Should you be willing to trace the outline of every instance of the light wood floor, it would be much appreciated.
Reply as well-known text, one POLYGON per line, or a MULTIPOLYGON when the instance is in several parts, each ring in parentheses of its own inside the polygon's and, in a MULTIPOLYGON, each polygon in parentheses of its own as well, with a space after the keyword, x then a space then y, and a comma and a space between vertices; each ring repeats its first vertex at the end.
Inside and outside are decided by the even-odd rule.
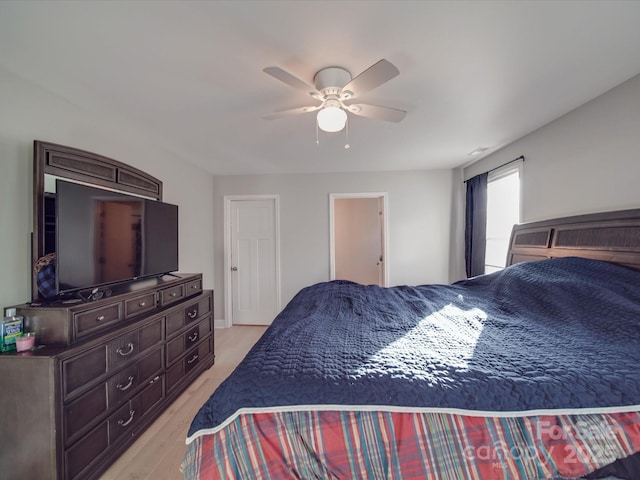
POLYGON ((229 329, 215 329, 215 365, 199 376, 188 388, 104 474, 101 480, 179 480, 183 478, 179 469, 185 450, 185 438, 191 422, 196 413, 217 387, 233 370, 267 328, 260 326, 234 326, 229 329))

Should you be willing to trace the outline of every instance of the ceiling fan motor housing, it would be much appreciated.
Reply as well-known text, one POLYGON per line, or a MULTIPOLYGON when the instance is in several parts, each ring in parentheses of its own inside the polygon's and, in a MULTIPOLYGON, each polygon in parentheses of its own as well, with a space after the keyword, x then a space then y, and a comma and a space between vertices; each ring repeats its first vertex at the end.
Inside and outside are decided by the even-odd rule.
POLYGON ((338 67, 328 67, 317 72, 314 78, 314 82, 316 89, 324 95, 340 95, 343 88, 346 85, 352 80, 351 74, 345 69, 338 67))

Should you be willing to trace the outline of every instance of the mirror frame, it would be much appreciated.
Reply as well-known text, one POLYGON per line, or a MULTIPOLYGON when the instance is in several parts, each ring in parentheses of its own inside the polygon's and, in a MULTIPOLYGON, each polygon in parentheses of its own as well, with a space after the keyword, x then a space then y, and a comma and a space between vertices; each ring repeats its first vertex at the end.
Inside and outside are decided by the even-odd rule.
POLYGON ((37 260, 44 255, 45 243, 45 175, 50 175, 94 186, 100 186, 126 193, 130 193, 162 201, 162 182, 147 173, 123 163, 97 154, 71 147, 35 140, 34 144, 33 187, 33 212, 32 257, 31 267, 32 275, 32 301, 38 300, 39 296, 37 285, 37 274, 33 268, 37 260))

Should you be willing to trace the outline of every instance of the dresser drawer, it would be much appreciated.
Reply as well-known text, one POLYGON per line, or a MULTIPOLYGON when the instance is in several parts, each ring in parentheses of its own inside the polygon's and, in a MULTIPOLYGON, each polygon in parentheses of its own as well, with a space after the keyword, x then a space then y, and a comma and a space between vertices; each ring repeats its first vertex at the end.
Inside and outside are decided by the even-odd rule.
POLYGON ((182 353, 188 350, 194 345, 211 333, 212 327, 212 318, 208 317, 179 336, 167 343, 166 352, 167 365, 171 365, 174 361, 180 357, 182 353))
POLYGON ((111 304, 92 310, 80 312, 73 315, 73 324, 76 338, 80 338, 89 334, 92 334, 108 326, 110 326, 122 318, 121 302, 111 304))
POLYGON ((191 306, 185 308, 184 313, 184 323, 185 325, 193 321, 199 317, 200 315, 200 307, 199 303, 194 303, 196 304, 190 305, 191 306))
POLYGON ((64 407, 64 412, 63 416, 64 422, 64 437, 65 445, 69 445, 91 426, 97 418, 108 410, 108 402, 107 397, 106 384, 101 384, 64 407))
POLYGON ((163 341, 163 319, 161 318, 152 323, 134 331, 119 337, 109 342, 107 346, 108 366, 110 370, 130 362, 134 357, 155 345, 163 341))
POLYGON ((106 420, 95 428, 74 446, 69 449, 65 452, 65 478, 71 480, 81 478, 80 475, 92 462, 103 455, 107 449, 109 444, 108 426, 106 420))
POLYGON ((211 356, 213 352, 212 341, 212 337, 209 338, 192 348, 178 361, 172 366, 167 369, 166 387, 168 393, 188 379, 189 372, 195 369, 200 364, 206 362, 207 357, 211 356))
POLYGON ((186 325, 211 312, 212 310, 212 294, 206 294, 196 301, 192 301, 182 308, 183 309, 173 311, 167 315, 166 326, 166 338, 169 338, 180 330, 186 325))
POLYGON ((185 375, 196 367, 199 366, 198 365, 210 351, 209 347, 208 342, 203 342, 198 348, 191 352, 185 357, 184 362, 184 367, 185 375))
POLYGON ((125 301, 125 318, 129 318, 152 310, 156 307, 156 294, 157 293, 154 292, 138 297, 131 299, 125 301))
POLYGON ((108 420, 109 438, 110 443, 112 443, 125 433, 135 426, 136 421, 140 414, 139 397, 135 397, 117 410, 114 414, 110 416, 108 420))
POLYGON ((108 405, 111 407, 118 404, 125 399, 142 385, 147 383, 163 369, 163 353, 162 349, 157 349, 133 365, 128 367, 109 378, 107 385, 108 405))
POLYGON ((203 288, 202 287, 202 279, 195 279, 197 280, 190 281, 185 284, 185 296, 189 297, 201 293, 203 288))
POLYGON ((167 315, 166 320, 166 338, 170 337, 174 333, 180 330, 184 325, 184 311, 181 309, 171 313, 167 315))
POLYGON ((161 400, 163 400, 165 391, 164 384, 165 379, 164 375, 159 375, 149 382, 149 385, 138 395, 140 402, 139 401, 140 411, 140 418, 145 418, 148 414, 154 410, 161 400))
POLYGON ((185 297, 185 284, 181 284, 170 288, 160 290, 160 304, 162 307, 170 305, 181 300, 185 297))
POLYGON ((62 367, 63 389, 65 399, 78 390, 107 372, 107 356, 105 346, 101 345, 62 362, 62 367))

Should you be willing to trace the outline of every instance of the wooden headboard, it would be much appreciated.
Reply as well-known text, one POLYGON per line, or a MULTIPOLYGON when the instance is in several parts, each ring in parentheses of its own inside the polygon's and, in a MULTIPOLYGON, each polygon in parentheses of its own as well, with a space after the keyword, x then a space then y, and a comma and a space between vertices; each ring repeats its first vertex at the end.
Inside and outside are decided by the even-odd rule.
POLYGON ((523 262, 570 256, 577 256, 620 264, 640 271, 640 209, 634 209, 575 216, 515 225, 512 231, 509 250, 507 256, 507 265, 523 262))

